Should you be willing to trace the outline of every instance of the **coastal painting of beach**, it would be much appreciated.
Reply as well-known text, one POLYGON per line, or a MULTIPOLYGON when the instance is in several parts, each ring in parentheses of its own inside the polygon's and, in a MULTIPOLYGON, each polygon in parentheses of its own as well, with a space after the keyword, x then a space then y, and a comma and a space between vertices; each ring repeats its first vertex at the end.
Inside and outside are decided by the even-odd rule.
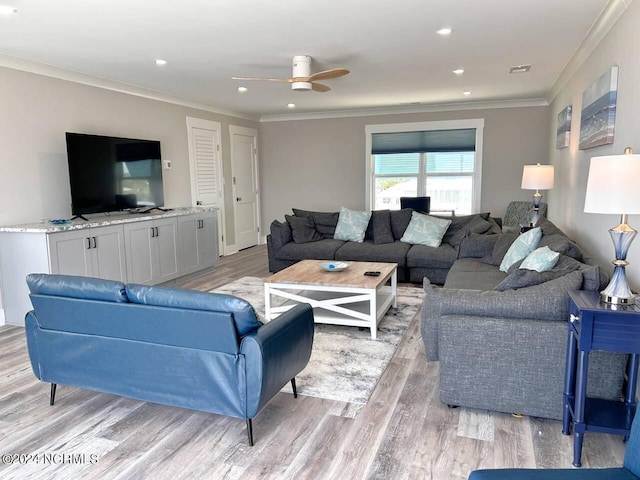
POLYGON ((558 115, 558 121, 556 141, 556 148, 561 149, 569 146, 570 141, 571 125, 572 106, 566 106, 558 115))
POLYGON ((601 145, 613 143, 617 95, 618 66, 614 66, 583 92, 582 99, 581 123, 580 132, 579 149, 586 149, 601 145))

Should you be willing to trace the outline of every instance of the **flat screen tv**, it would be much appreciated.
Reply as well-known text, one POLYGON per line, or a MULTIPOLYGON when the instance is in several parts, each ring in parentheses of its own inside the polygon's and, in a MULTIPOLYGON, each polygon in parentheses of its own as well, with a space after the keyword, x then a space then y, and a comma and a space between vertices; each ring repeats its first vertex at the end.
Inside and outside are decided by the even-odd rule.
POLYGON ((72 133, 66 132, 66 139, 73 215, 78 216, 85 214, 107 212, 131 209, 147 209, 164 206, 160 141, 155 141, 72 133))

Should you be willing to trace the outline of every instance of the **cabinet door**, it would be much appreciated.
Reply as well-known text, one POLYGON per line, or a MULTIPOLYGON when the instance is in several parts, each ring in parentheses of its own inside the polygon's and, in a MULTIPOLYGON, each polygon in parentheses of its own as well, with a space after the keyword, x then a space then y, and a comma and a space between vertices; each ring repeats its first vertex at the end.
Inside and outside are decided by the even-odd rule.
POLYGON ((91 228, 92 251, 92 256, 93 276, 104 279, 115 280, 126 282, 127 278, 124 244, 124 229, 122 225, 116 225, 114 226, 91 228))
POLYGON ((200 222, 198 232, 198 245, 199 269, 201 269, 213 266, 217 264, 219 259, 218 248, 217 217, 214 215, 208 215, 204 214, 200 216, 200 222))
POLYGON ((153 282, 153 270, 154 252, 153 248, 155 237, 155 233, 152 221, 144 221, 124 225, 124 233, 126 249, 126 267, 128 282, 149 284, 153 282))
POLYGON ((180 269, 180 274, 185 275, 199 270, 199 253, 198 249, 199 245, 198 239, 200 219, 200 215, 186 215, 188 216, 179 217, 178 222, 179 233, 180 269))
POLYGON ((155 259, 154 266, 156 267, 153 278, 154 283, 159 283, 176 278, 179 274, 177 249, 178 245, 177 222, 176 218, 170 218, 166 219, 160 219, 152 221, 155 229, 155 237, 153 238, 155 245, 155 259))
POLYGON ((56 274, 87 276, 92 276, 91 245, 90 231, 88 229, 80 230, 49 234, 48 238, 51 273, 56 274))

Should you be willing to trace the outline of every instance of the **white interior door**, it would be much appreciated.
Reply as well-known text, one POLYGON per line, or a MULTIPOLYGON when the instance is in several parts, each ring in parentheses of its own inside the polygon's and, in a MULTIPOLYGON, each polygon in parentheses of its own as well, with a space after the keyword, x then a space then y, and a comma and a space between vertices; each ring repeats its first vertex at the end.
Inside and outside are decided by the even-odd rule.
POLYGON ((231 125, 230 130, 231 143, 232 187, 234 203, 235 235, 235 245, 238 250, 259 244, 259 203, 258 180, 257 149, 257 130, 231 125))
POLYGON ((191 117, 187 117, 192 200, 192 206, 218 207, 218 230, 220 255, 224 254, 225 229, 224 200, 224 180, 222 167, 221 144, 221 123, 191 117))

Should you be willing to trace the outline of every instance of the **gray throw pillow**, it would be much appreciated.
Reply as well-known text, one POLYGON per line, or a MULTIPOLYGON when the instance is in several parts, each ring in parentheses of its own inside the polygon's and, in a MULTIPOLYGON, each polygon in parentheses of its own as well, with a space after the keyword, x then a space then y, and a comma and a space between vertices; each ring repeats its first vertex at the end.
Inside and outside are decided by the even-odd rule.
POLYGON ((413 209, 409 208, 398 210, 394 210, 390 212, 392 233, 395 240, 400 240, 404 234, 410 222, 412 217, 413 209))
POLYGON ((458 251, 458 258, 476 258, 481 259, 485 263, 491 264, 491 257, 496 241, 499 237, 499 235, 488 235, 484 234, 470 233, 460 243, 458 251))
POLYGON ((519 237, 519 233, 503 233, 496 236, 499 238, 495 241, 494 248, 492 253, 491 264, 498 266, 501 264, 504 257, 514 241, 519 237))
MULTIPOLYGON (((519 269, 524 259, 517 262, 509 268, 507 277, 496 286, 495 290, 502 291, 519 289, 541 284, 545 282, 559 278, 572 272, 579 269, 577 262, 575 264, 569 261, 562 261, 562 257, 553 269, 542 272, 538 272, 534 270, 519 269)), ((564 259, 573 260, 565 255, 564 259)))
POLYGON ((325 239, 334 237, 335 229, 337 225, 339 217, 339 212, 323 212, 309 211, 293 208, 292 211, 296 217, 310 217, 313 219, 316 229, 325 239))
POLYGON ((453 235, 449 235, 449 231, 445 236, 443 241, 448 242, 451 246, 456 247, 461 243, 464 237, 471 233, 483 234, 491 228, 492 224, 487 220, 479 215, 475 216, 462 227, 456 231, 453 235))
POLYGON ((290 224, 288 222, 282 223, 275 219, 271 224, 270 229, 273 243, 276 249, 278 250, 288 243, 292 241, 292 233, 290 224))
POLYGON ((365 240, 373 240, 373 244, 381 244, 392 243, 395 241, 391 227, 391 214, 390 210, 373 210, 365 236, 365 240))
POLYGON ((545 234, 543 229, 543 235, 538 246, 547 246, 552 250, 568 256, 580 261, 583 257, 583 253, 577 244, 562 234, 558 233, 550 234, 545 234))
POLYGON ((302 217, 285 215, 286 220, 291 226, 293 241, 298 244, 307 243, 322 240, 323 236, 317 231, 313 219, 310 217, 302 217))

